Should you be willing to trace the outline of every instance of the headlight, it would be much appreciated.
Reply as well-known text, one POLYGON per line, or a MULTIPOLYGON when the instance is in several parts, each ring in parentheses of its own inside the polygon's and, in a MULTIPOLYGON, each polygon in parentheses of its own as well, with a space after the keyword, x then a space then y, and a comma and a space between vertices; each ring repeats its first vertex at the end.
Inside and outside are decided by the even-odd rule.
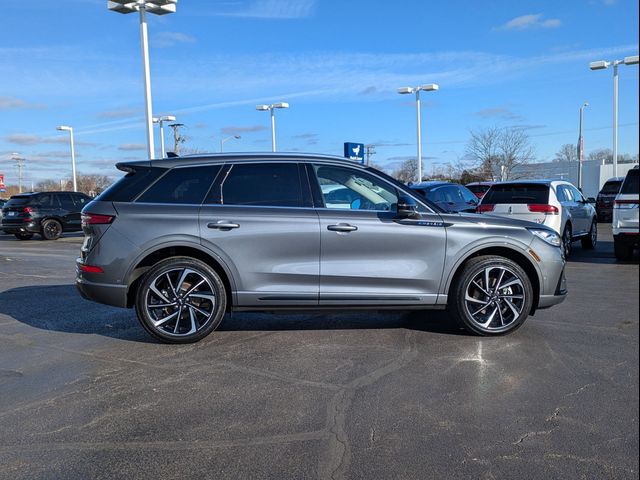
POLYGON ((547 243, 553 246, 560 247, 562 242, 560 236, 555 232, 550 230, 542 229, 529 229, 530 232, 547 243))

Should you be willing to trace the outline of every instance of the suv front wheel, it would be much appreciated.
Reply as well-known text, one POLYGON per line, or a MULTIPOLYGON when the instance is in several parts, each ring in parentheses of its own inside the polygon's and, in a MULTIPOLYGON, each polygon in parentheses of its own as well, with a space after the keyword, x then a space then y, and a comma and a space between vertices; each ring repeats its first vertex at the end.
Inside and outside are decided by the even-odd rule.
POLYGON ((144 276, 137 292, 135 305, 138 319, 147 332, 155 338, 166 343, 190 343, 199 341, 218 327, 222 320, 226 310, 226 293, 224 284, 220 277, 210 266, 199 260, 188 257, 174 257, 160 262, 153 266, 144 276))
POLYGON ((449 294, 449 308, 455 319, 462 327, 471 332, 482 336, 501 335, 514 331, 522 325, 528 316, 533 303, 533 289, 529 277, 519 265, 508 258, 497 256, 479 256, 467 262, 458 276, 449 294))

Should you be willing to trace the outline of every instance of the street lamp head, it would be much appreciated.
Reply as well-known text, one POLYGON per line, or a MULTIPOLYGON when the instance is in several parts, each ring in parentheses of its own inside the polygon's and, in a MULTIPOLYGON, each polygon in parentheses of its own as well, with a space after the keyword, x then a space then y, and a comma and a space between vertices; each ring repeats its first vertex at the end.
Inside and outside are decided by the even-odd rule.
POLYGON ((235 139, 240 139, 241 137, 242 136, 237 134, 233 136, 235 139))
POLYGON ((138 0, 134 1, 128 0, 109 0, 107 3, 107 8, 118 13, 127 14, 136 12, 142 9, 147 12, 159 15, 163 15, 177 12, 176 9, 177 0, 138 0))
POLYGON ((284 109, 289 108, 289 104, 286 102, 281 102, 279 103, 278 103, 271 105, 271 109, 272 108, 284 109))
POLYGON ((152 118, 153 123, 165 122, 174 121, 176 120, 176 117, 172 115, 163 115, 161 116, 152 118))
POLYGON ((435 91, 439 90, 439 85, 437 84, 427 84, 420 86, 419 89, 425 91, 435 91))
POLYGON ((633 56, 629 56, 625 57, 623 61, 625 65, 631 65, 638 64, 639 62, 639 56, 637 55, 633 56))
POLYGON ((414 89, 411 87, 402 87, 397 90, 397 93, 402 94, 409 94, 414 93, 414 89))
POLYGON ((270 106, 268 105, 257 105, 256 108, 256 110, 261 111, 265 111, 270 110, 270 106))
POLYGON ((72 129, 72 127, 63 125, 62 126, 58 126, 55 128, 59 131, 71 131, 72 129))
POLYGON ((583 105, 583 107, 588 107, 589 105, 589 103, 588 102, 584 102, 583 105))
POLYGON ((588 67, 592 70, 599 70, 608 68, 610 66, 610 62, 604 61, 598 61, 594 62, 591 62, 588 67))

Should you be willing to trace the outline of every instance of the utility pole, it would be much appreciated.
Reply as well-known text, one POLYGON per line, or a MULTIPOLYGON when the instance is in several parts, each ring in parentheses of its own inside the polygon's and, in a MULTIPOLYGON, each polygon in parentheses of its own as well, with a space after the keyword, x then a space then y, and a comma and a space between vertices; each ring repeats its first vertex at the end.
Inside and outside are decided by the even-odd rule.
POLYGON ((185 139, 185 137, 181 135, 180 136, 179 128, 184 127, 184 124, 180 123, 173 123, 175 124, 170 124, 169 127, 173 129, 174 145, 174 154, 179 155, 179 145, 180 143, 184 143, 185 139))
POLYGON ((366 144, 365 147, 366 162, 366 166, 369 166, 371 157, 373 155, 377 152, 375 150, 375 145, 371 144, 366 144))
POLYGON ((24 165, 24 158, 20 157, 18 153, 13 153, 12 155, 12 159, 16 162, 18 170, 19 188, 19 193, 22 193, 22 179, 23 177, 22 172, 24 165))

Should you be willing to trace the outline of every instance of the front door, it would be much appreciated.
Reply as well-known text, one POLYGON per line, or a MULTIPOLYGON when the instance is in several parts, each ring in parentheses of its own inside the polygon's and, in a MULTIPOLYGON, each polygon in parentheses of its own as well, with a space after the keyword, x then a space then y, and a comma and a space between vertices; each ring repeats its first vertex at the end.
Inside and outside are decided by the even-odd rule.
POLYGON ((320 265, 320 305, 352 305, 375 304, 385 305, 432 304, 436 302, 443 269, 445 249, 445 227, 440 215, 428 211, 424 206, 418 218, 399 220, 396 215, 398 192, 394 185, 381 178, 362 170, 349 167, 325 165, 315 165, 310 169, 312 186, 318 193, 324 205, 319 209, 321 246, 320 265), (332 192, 342 188, 348 189, 349 194, 341 197, 350 199, 350 204, 345 204, 344 200, 332 204, 332 192))

